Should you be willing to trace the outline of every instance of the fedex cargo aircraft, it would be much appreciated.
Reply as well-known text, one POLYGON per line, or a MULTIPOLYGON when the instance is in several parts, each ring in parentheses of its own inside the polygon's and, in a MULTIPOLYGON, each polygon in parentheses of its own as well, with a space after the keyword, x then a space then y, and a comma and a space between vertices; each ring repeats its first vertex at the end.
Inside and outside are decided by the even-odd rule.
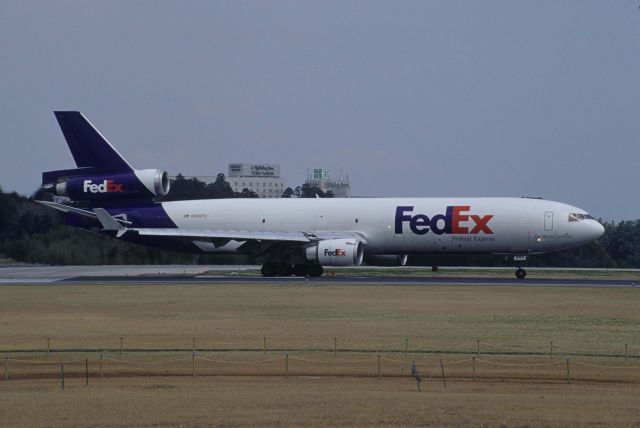
MULTIPOLYGON (((50 202, 40 202, 66 213, 66 221, 70 224, 134 243, 187 252, 246 254, 262 264, 262 274, 266 276, 321 276, 324 266, 359 266, 363 261, 405 264, 408 254, 427 253, 464 253, 524 256, 570 248, 591 242, 603 234, 604 227, 582 209, 558 202, 526 198, 360 198, 338 199, 325 198, 305 199, 227 199, 155 202, 155 198, 169 193, 170 181, 167 172, 153 169, 136 170, 126 161, 80 112, 58 111, 55 115, 75 161, 77 168, 44 172, 41 185, 56 195, 84 202, 86 209, 50 202)), ((526 271, 518 266, 516 277, 525 278, 526 271)))

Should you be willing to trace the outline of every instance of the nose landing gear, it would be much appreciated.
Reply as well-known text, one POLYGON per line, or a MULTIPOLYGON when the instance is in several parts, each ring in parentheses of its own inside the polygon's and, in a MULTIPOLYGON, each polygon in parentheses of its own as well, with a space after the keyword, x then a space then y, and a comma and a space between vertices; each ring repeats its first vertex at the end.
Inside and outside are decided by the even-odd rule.
POLYGON ((514 255, 513 258, 514 263, 516 266, 515 276, 519 279, 523 279, 525 278, 527 273, 526 270, 521 267, 522 264, 527 261, 528 257, 525 255, 514 255))

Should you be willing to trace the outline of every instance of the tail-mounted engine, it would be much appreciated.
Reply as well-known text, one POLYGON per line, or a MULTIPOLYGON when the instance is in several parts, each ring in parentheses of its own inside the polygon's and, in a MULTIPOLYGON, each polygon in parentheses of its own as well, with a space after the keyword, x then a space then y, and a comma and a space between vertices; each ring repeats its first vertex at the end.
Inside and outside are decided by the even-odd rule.
POLYGON ((66 196, 73 200, 108 200, 138 198, 151 198, 157 196, 164 196, 169 192, 170 182, 167 172, 155 169, 137 170, 116 174, 86 174, 76 175, 80 170, 53 171, 43 174, 43 187, 48 189, 58 196, 66 196))
POLYGON ((362 264, 364 252, 363 244, 359 241, 354 239, 333 239, 329 240, 324 240, 305 248, 305 257, 307 261, 326 266, 358 266, 362 264))

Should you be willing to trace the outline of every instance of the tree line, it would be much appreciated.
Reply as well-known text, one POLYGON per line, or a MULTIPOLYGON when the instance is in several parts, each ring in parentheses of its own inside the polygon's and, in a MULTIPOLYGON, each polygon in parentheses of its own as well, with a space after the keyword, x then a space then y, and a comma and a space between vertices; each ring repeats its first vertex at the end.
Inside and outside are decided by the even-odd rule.
MULTIPOLYGON (((244 256, 212 255, 195 255, 174 252, 131 244, 96 233, 65 225, 64 214, 37 203, 33 200, 53 200, 52 195, 40 190, 29 198, 15 193, 4 193, 0 186, 0 258, 9 258, 19 262, 58 265, 137 264, 231 264, 252 262, 244 256)), ((217 174, 215 182, 207 183, 178 174, 172 181, 169 194, 160 200, 167 201, 202 199, 241 198, 258 198, 257 194, 247 189, 237 192, 233 191, 224 174, 217 174)), ((294 188, 286 188, 281 197, 334 197, 331 193, 306 184, 294 188)))
MULTIPOLYGON (((4 193, 0 187, 0 258, 9 258, 20 262, 59 265, 111 264, 216 264, 251 263, 245 256, 192 255, 139 246, 65 225, 63 214, 38 204, 31 198, 14 193, 4 193)), ((640 219, 615 222, 604 222, 605 234, 595 242, 576 248, 532 257, 526 265, 539 266, 622 268, 640 268, 640 219)), ((178 178, 172 182, 172 188, 166 200, 249 197, 246 192, 233 192, 221 173, 214 183, 206 184, 194 179, 178 178)), ((408 259, 411 265, 424 265, 513 266, 513 261, 502 256, 482 255, 413 255, 408 259)), ((292 189, 285 197, 331 197, 320 190, 301 185, 298 190, 292 189)))
MULTIPOLYGON (((221 173, 216 176, 216 180, 210 183, 206 183, 195 178, 187 178, 179 174, 172 180, 169 194, 162 198, 163 201, 194 200, 199 199, 238 198, 259 198, 257 194, 248 188, 244 188, 241 192, 234 192, 224 174, 221 173)), ((281 196, 283 198, 302 198, 329 197, 335 197, 331 191, 325 192, 317 187, 305 183, 294 188, 288 187, 284 190, 281 196)))

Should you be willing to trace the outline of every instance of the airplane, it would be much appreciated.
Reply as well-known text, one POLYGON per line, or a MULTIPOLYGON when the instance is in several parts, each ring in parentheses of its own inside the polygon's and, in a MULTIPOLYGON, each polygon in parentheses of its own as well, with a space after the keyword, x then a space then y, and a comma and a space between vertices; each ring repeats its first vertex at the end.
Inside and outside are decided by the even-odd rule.
MULTIPOLYGON (((134 243, 177 251, 213 254, 246 254, 262 265, 261 272, 263 276, 322 276, 324 266, 358 266, 366 259, 370 263, 405 265, 409 254, 432 253, 501 254, 521 260, 527 256, 575 247, 594 241, 604 233, 604 227, 584 210, 564 203, 532 198, 501 197, 393 198, 340 198, 222 199, 157 202, 155 198, 167 195, 170 189, 170 179, 166 171, 151 169, 138 170, 132 167, 82 114, 76 111, 54 111, 55 115, 76 164, 76 168, 42 172, 42 187, 55 195, 84 203, 85 208, 47 201, 38 202, 65 213, 68 224, 134 243)), ((517 278, 524 278, 527 272, 518 264, 515 273, 517 278)))

